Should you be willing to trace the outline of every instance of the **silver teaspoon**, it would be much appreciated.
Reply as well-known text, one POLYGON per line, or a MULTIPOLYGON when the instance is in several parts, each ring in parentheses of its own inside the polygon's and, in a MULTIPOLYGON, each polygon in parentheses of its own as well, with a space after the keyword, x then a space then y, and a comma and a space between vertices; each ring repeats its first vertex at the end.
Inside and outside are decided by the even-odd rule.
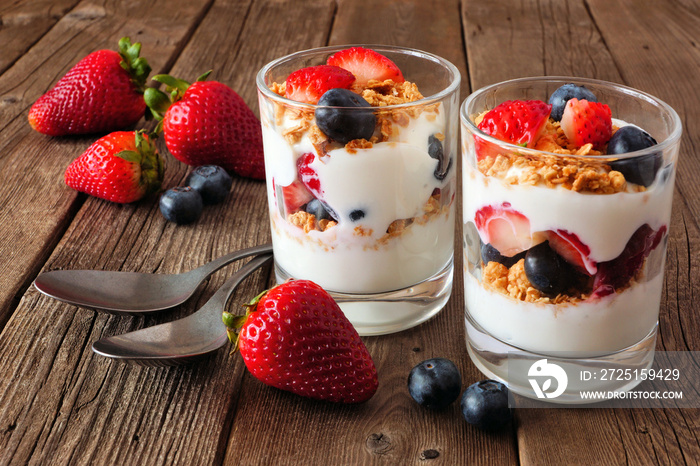
POLYGON ((41 273, 34 281, 34 286, 41 292, 51 297, 73 305, 115 313, 144 314, 164 310, 178 305, 190 298, 202 282, 216 271, 232 262, 252 255, 267 254, 273 252, 270 243, 237 251, 221 257, 188 272, 177 274, 162 274, 93 270, 58 270, 41 273))
POLYGON ((271 259, 272 254, 255 257, 231 276, 219 290, 199 310, 185 318, 128 333, 99 340, 93 343, 92 348, 95 353, 124 362, 145 366, 170 366, 186 364, 218 350, 228 342, 226 328, 222 320, 222 314, 232 293, 242 280, 271 259))

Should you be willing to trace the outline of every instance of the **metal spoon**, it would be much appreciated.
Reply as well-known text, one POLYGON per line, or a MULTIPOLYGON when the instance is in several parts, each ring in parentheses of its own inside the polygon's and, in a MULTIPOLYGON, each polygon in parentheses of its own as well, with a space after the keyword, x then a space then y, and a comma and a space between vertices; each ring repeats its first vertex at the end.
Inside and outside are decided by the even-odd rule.
POLYGON ((252 255, 267 254, 273 252, 270 243, 230 253, 188 272, 177 274, 162 274, 127 272, 88 270, 58 270, 41 273, 34 281, 34 286, 41 292, 51 297, 70 304, 115 313, 145 314, 171 308, 188 300, 203 281, 216 271, 232 262, 252 255))
POLYGON ((218 291, 199 310, 185 318, 128 333, 99 340, 92 344, 93 351, 98 354, 132 364, 147 366, 171 366, 189 363, 217 350, 226 344, 228 340, 225 326, 222 321, 222 315, 230 295, 242 280, 271 259, 272 254, 257 256, 232 275, 218 291))

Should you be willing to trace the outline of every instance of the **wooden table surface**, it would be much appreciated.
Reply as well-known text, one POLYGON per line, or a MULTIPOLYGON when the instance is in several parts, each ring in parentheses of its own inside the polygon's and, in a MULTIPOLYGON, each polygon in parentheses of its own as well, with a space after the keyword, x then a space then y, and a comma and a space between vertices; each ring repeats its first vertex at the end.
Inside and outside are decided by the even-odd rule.
MULTIPOLYGON (((463 282, 458 272, 451 300, 438 317, 416 328, 393 335, 363 338, 378 367, 380 387, 370 402, 356 406, 319 403, 265 386, 248 374, 239 355, 223 350, 194 366, 152 369, 113 362, 90 351, 94 340, 185 316, 203 303, 239 264, 218 273, 186 305, 154 317, 113 316, 60 303, 37 293, 31 282, 42 271, 57 269, 100 269, 166 273, 186 271, 232 250, 270 240, 264 183, 237 177, 227 203, 206 209, 199 223, 182 227, 166 222, 158 211, 156 195, 131 205, 118 205, 77 193, 63 184, 64 168, 97 138, 93 136, 51 138, 33 131, 27 123, 28 107, 80 59, 96 49, 114 48, 122 35, 141 42, 155 73, 167 72, 191 81, 210 68, 212 77, 234 88, 257 114, 254 74, 269 60, 291 52, 329 44, 374 43, 403 45, 433 52, 453 62, 462 71, 461 99, 474 89, 509 78, 538 75, 584 76, 622 83, 658 96, 678 111, 684 124, 659 325, 658 350, 700 350, 700 320, 697 315, 700 292, 700 185, 699 130, 700 4, 697 0, 636 1, 632 0, 384 0, 162 0, 125 2, 97 0, 0 0, 0 406, 0 464, 451 464, 697 464, 700 460, 700 409, 518 409, 512 427, 494 435, 481 432, 463 422, 457 402, 444 412, 429 412, 414 404, 406 390, 406 375, 417 362, 436 356, 451 358, 462 371, 464 386, 484 378, 470 362, 465 348, 463 282)), ((256 273, 234 297, 235 306, 273 282, 269 269, 256 273)), ((166 153, 165 188, 183 183, 189 168, 166 153)))

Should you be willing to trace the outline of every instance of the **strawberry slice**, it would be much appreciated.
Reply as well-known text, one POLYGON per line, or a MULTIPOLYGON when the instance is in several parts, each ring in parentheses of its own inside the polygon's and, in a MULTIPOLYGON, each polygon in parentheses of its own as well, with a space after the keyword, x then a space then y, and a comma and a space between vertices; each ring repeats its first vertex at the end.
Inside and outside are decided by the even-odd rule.
MULTIPOLYGON (((478 125, 479 129, 485 133, 506 142, 531 148, 535 145, 544 130, 550 114, 552 106, 540 100, 513 100, 503 102, 487 113, 478 125)), ((487 142, 480 138, 476 137, 476 143, 477 159, 480 160, 488 156, 493 156, 503 151, 493 144, 487 142)))
POLYGON ((323 197, 323 191, 321 188, 320 180, 317 173, 310 165, 315 159, 315 155, 312 153, 305 153, 298 158, 297 163, 299 177, 304 186, 317 198, 322 199, 323 197))
POLYGON ((361 47, 353 47, 337 52, 328 58, 327 64, 340 67, 349 71, 356 77, 358 86, 365 86, 369 80, 375 80, 384 81, 390 79, 397 83, 400 83, 405 81, 401 71, 395 63, 388 58, 373 50, 361 47))
POLYGON ((322 95, 327 91, 334 88, 340 88, 349 89, 355 81, 355 76, 347 70, 337 66, 319 65, 300 69, 290 74, 286 80, 285 91, 285 96, 290 99, 295 101, 313 104, 317 103, 322 95))
POLYGON ((499 206, 488 205, 483 207, 476 212, 475 223, 483 242, 492 246, 503 256, 511 257, 544 241, 544 236, 540 233, 531 234, 529 218, 512 208, 510 203, 505 202, 499 206))
POLYGON ((570 264, 574 266, 577 270, 590 276, 594 275, 597 271, 597 263, 589 258, 590 252, 590 248, 581 241, 577 235, 568 231, 559 229, 555 231, 548 231, 544 234, 549 242, 549 247, 570 264))
POLYGON ((596 148, 600 148, 606 144, 610 139, 612 135, 612 127, 611 110, 607 105, 597 102, 590 102, 584 99, 580 100, 576 98, 572 98, 566 104, 561 121, 561 127, 567 139, 578 147, 591 143, 596 148))
POLYGON ((314 197, 307 189, 302 182, 296 180, 289 185, 281 188, 285 210, 287 214, 295 213, 303 206, 313 199, 314 197))

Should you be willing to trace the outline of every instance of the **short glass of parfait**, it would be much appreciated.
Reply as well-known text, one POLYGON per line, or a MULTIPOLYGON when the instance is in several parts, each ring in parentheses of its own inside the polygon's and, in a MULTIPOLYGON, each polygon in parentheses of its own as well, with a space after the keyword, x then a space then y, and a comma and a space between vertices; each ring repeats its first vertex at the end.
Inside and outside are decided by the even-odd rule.
POLYGON ((400 47, 363 45, 320 48, 298 52, 273 61, 259 70, 257 82, 264 147, 268 202, 277 282, 291 278, 312 280, 330 292, 361 335, 393 333, 419 324, 436 315, 450 298, 453 274, 458 118, 460 74, 450 62, 429 53, 400 47))
POLYGON ((528 397, 566 403, 582 402, 579 391, 589 389, 613 391, 630 389, 642 380, 638 378, 581 377, 597 368, 639 370, 652 366, 664 275, 664 265, 681 129, 680 119, 671 107, 651 95, 622 85, 595 80, 564 77, 537 77, 511 80, 489 86, 472 93, 461 106, 462 148, 465 315, 468 351, 474 363, 486 375, 506 382, 512 391, 528 397), (556 363, 569 375, 557 383, 536 380, 556 363))

